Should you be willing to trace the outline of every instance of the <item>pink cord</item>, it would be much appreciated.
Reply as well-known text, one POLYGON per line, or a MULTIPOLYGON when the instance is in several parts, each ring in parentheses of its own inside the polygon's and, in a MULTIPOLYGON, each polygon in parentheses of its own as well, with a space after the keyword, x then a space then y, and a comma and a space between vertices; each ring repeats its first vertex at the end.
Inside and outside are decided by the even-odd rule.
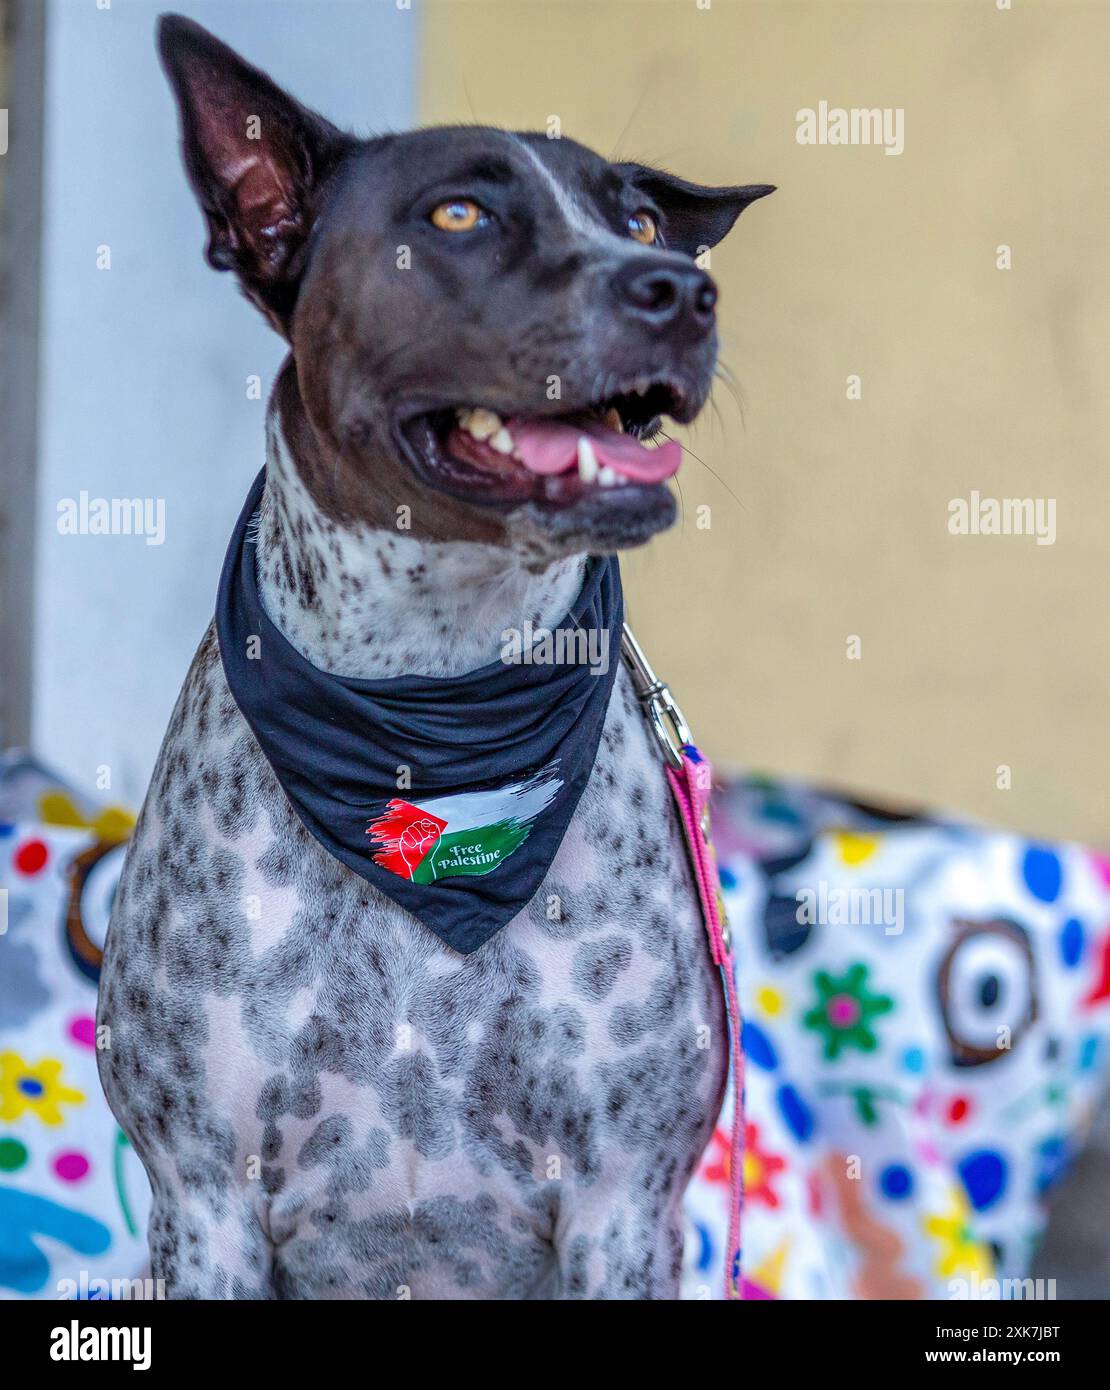
POLYGON ((720 968, 730 1036, 730 1063, 734 1104, 730 1149, 729 1228, 725 1267, 725 1298, 734 1300, 743 1298, 741 1271, 741 1228, 744 1197, 743 1180, 745 1123, 743 1051, 741 1045, 742 1023, 735 981, 733 957, 726 937, 715 852, 703 825, 708 826, 707 811, 713 769, 693 745, 685 745, 681 771, 668 767, 668 777, 680 814, 696 882, 713 961, 720 968))

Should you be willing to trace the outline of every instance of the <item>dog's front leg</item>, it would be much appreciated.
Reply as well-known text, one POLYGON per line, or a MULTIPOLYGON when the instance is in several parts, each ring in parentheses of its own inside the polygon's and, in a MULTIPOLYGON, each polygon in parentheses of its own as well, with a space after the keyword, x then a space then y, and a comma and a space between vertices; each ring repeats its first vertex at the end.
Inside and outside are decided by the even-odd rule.
POLYGON ((678 1300, 683 1256, 683 1230, 680 1206, 681 1194, 662 1212, 656 1212, 650 1193, 636 1184, 618 1185, 578 1208, 558 1236, 559 1298, 578 1300, 678 1300))
POLYGON ((240 1193, 225 1195, 216 1199, 187 1190, 175 1171, 160 1168, 154 1186, 154 1200, 148 1227, 152 1277, 168 1299, 185 1300, 265 1299, 274 1297, 272 1248, 263 1212, 259 1210, 254 1199, 240 1193))

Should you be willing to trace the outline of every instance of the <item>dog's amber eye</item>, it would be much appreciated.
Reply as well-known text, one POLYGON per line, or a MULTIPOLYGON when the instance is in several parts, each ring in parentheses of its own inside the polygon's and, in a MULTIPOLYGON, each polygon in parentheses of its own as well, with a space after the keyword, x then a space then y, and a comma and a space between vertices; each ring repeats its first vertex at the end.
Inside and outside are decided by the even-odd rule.
POLYGON ((646 211, 642 210, 632 215, 628 220, 628 230, 633 239, 645 245, 653 244, 657 238, 657 227, 654 217, 646 211))
POLYGON ((431 218, 433 225, 442 230, 454 232, 465 232, 473 229, 483 217, 483 211, 475 202, 465 199, 454 199, 439 205, 432 211, 431 218))

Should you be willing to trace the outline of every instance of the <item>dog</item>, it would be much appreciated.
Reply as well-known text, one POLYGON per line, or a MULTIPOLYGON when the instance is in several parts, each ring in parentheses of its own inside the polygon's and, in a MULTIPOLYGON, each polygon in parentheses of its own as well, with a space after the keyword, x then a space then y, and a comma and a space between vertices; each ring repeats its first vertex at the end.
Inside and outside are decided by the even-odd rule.
MULTIPOLYGON (((617 673, 590 779, 538 895, 479 950, 462 955, 322 847, 299 820, 230 691, 214 627, 202 639, 170 723, 115 897, 100 990, 101 1082, 152 1183, 151 1270, 174 1298, 677 1298, 682 1260, 681 1198, 717 1119, 727 1072, 727 1035, 719 988, 662 763, 624 670, 617 673)), ((689 422, 707 399, 716 363, 715 284, 696 261, 769 186, 707 188, 637 163, 612 163, 569 139, 454 126, 357 140, 308 110, 193 21, 169 15, 160 22, 160 52, 180 113, 184 162, 207 225, 209 264, 227 271, 290 347, 268 404, 266 482, 254 536, 259 594, 270 619, 313 667, 342 677, 459 676, 496 659, 504 631, 554 626, 581 589, 586 558, 641 544, 674 520, 673 497, 639 456, 663 415, 689 422), (549 444, 567 427, 593 439, 569 469, 520 462, 525 437, 549 444)))

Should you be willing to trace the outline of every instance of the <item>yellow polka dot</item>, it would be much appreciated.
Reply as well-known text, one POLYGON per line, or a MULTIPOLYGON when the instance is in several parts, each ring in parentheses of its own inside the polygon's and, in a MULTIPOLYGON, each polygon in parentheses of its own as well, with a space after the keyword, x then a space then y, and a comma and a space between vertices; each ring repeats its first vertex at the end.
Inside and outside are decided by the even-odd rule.
POLYGON ((860 865, 870 859, 879 846, 881 837, 876 834, 869 835, 845 831, 846 832, 834 832, 833 836, 841 862, 848 866, 860 865))
POLYGON ((778 1016, 782 1011, 784 1006, 784 1000, 779 991, 769 986, 762 986, 756 994, 756 1002, 761 1012, 766 1015, 772 1017, 778 1016))

